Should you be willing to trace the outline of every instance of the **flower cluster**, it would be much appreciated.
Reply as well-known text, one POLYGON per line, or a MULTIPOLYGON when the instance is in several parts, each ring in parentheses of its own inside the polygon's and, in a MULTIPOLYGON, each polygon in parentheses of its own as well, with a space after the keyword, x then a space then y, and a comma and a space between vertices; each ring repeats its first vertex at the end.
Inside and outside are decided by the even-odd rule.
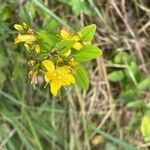
POLYGON ((19 24, 15 24, 14 27, 19 33, 16 39, 15 40, 15 44, 22 43, 20 42, 24 43, 25 48, 28 50, 34 49, 36 52, 37 53, 41 52, 40 51, 40 46, 39 46, 37 38, 33 30, 34 29, 28 28, 29 27, 25 24, 27 23, 23 23, 22 25, 19 24))
MULTIPOLYGON (((81 82, 87 82, 80 79, 79 80, 79 76, 78 72, 80 61, 78 61, 80 57, 81 58, 87 57, 82 52, 86 46, 91 45, 91 38, 95 29, 95 24, 94 26, 94 30, 90 30, 93 29, 93 24, 91 29, 91 26, 80 31, 75 34, 73 34, 67 29, 61 29, 59 33, 55 34, 49 34, 44 30, 34 30, 29 27, 24 23, 22 25, 18 24, 15 24, 14 27, 19 33, 15 40, 15 44, 22 43, 23 43, 28 52, 29 52, 30 56, 28 63, 30 67, 30 71, 29 71, 28 75, 31 80, 31 84, 37 84, 38 82, 38 76, 39 74, 43 74, 45 82, 46 85, 50 84, 50 90, 53 95, 56 96, 60 88, 69 85, 73 84, 76 82, 76 78, 83 85, 81 82), (87 35, 85 34, 88 30, 92 33, 89 37, 90 40, 87 40, 87 35), (81 50, 81 54, 80 53, 81 50)), ((80 71, 84 72, 83 77, 83 79, 85 75, 86 77, 85 71, 80 68, 80 71)), ((91 58, 93 58, 97 55, 91 55, 91 58)), ((93 48, 93 52, 94 54, 94 50, 93 48)))

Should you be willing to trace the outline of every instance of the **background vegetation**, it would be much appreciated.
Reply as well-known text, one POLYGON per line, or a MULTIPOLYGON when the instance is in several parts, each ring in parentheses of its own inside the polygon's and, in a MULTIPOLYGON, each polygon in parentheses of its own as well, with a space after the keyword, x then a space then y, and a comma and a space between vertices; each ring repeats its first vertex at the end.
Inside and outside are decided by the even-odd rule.
POLYGON ((96 149, 109 150, 130 150, 139 149, 146 150, 150 145, 150 143, 146 143, 140 131, 141 118, 149 111, 150 103, 150 40, 150 5, 149 0, 81 0, 33 0, 29 1, 25 0, 0 0, 0 149, 7 150, 55 150, 59 149, 80 150, 96 149), (70 88, 62 91, 56 98, 49 94, 49 89, 43 89, 43 84, 36 87, 32 86, 27 76, 28 68, 26 64, 27 60, 27 54, 23 46, 14 44, 14 40, 16 36, 16 32, 12 26, 16 23, 20 23, 25 22, 35 28, 44 27, 49 32, 58 30, 64 26, 68 26, 75 31, 84 26, 93 23, 97 25, 96 35, 94 41, 103 51, 103 56, 89 63, 84 64, 90 77, 90 88, 86 91, 82 91, 76 86, 70 88))

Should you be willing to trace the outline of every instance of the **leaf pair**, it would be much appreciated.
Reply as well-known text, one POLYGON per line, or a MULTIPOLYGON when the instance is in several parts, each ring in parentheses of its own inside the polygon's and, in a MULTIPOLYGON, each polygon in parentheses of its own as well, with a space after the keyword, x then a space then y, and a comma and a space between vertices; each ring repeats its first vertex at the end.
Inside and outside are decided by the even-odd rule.
MULTIPOLYGON (((74 54, 74 57, 76 61, 81 62, 88 61, 93 59, 101 55, 102 55, 102 51, 97 46, 93 45, 87 45, 83 47, 78 53, 74 54)), ((83 66, 79 63, 76 75, 76 80, 78 85, 83 89, 88 89, 89 85, 89 79, 86 71, 83 66)), ((96 25, 94 24, 87 26, 83 28, 79 31, 79 34, 83 35, 82 36, 82 40, 88 43, 91 43, 92 40, 96 30, 96 25)))

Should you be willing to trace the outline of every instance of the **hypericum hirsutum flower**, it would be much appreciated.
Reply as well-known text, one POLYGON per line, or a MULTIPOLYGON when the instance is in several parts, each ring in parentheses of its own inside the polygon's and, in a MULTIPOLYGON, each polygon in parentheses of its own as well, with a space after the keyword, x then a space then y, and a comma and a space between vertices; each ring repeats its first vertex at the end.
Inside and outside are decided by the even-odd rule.
POLYGON ((27 44, 34 44, 32 43, 36 41, 36 37, 33 35, 25 35, 19 34, 15 40, 15 44, 17 44, 21 42, 23 42, 27 44))
POLYGON ((23 26, 19 24, 15 24, 14 27, 17 31, 21 32, 25 30, 24 29, 23 26))
POLYGON ((23 31, 27 30, 28 26, 27 28, 26 22, 25 24, 24 21, 22 25, 18 24, 15 24, 14 27, 18 32, 25 32, 23 31))
POLYGON ((72 47, 78 51, 83 47, 83 45, 80 41, 79 43, 80 40, 79 35, 76 35, 72 36, 69 32, 69 31, 65 29, 61 29, 60 34, 61 38, 65 40, 72 40, 76 41, 74 45, 72 47))
POLYGON ((43 61, 42 62, 42 63, 46 69, 47 71, 44 76, 45 80, 48 85, 49 82, 50 86, 50 90, 53 95, 56 96, 59 90, 62 86, 70 85, 75 83, 75 79, 72 73, 71 68, 70 66, 66 66, 66 65, 59 67, 55 67, 53 62, 49 60, 45 60, 43 61))
POLYGON ((14 27, 19 33, 15 40, 15 44, 22 43, 20 42, 24 43, 25 48, 29 51, 31 50, 35 50, 36 53, 40 53, 40 45, 38 43, 37 37, 35 35, 33 29, 29 28, 28 27, 24 22, 23 25, 17 24, 14 25, 14 27))

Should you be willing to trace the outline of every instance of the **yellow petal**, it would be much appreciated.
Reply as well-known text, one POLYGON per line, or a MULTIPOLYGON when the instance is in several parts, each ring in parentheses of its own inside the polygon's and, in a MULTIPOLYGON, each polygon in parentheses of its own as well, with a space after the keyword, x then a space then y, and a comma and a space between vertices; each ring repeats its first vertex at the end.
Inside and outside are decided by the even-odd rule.
POLYGON ((33 35, 23 35, 19 34, 17 38, 15 40, 15 44, 22 42, 24 42, 28 44, 32 44, 32 42, 36 41, 36 37, 33 35))
POLYGON ((61 86, 60 82, 56 81, 52 81, 51 84, 50 90, 53 95, 56 96, 58 92, 58 91, 61 87, 61 86))
POLYGON ((83 46, 80 42, 76 42, 73 46, 73 48, 79 51, 83 46))
POLYGON ((54 63, 52 61, 48 60, 44 60, 43 62, 42 60, 42 63, 47 70, 49 72, 53 72, 54 70, 54 63))
POLYGON ((15 23, 14 27, 17 31, 22 32, 24 29, 22 25, 16 24, 15 23))
POLYGON ((69 49, 65 54, 64 52, 64 56, 67 57, 71 54, 71 50, 69 49))
POLYGON ((71 72, 71 67, 69 66, 62 66, 64 67, 60 67, 55 70, 59 73, 58 74, 64 75, 65 74, 67 74, 71 72))
POLYGON ((45 78, 45 82, 47 82, 47 83, 51 81, 53 78, 53 73, 51 72, 46 72, 44 78, 45 78))
POLYGON ((61 29, 60 34, 60 35, 63 39, 67 39, 71 38, 71 37, 68 31, 63 29, 61 29))
POLYGON ((59 81, 63 84, 61 85, 69 85, 75 83, 75 79, 73 75, 69 74, 67 74, 64 76, 65 77, 61 79, 63 80, 59 81))
POLYGON ((40 53, 40 47, 38 43, 37 45, 36 43, 35 48, 36 53, 40 53))
POLYGON ((77 35, 73 36, 72 36, 71 40, 79 41, 80 40, 79 36, 75 36, 77 35))

